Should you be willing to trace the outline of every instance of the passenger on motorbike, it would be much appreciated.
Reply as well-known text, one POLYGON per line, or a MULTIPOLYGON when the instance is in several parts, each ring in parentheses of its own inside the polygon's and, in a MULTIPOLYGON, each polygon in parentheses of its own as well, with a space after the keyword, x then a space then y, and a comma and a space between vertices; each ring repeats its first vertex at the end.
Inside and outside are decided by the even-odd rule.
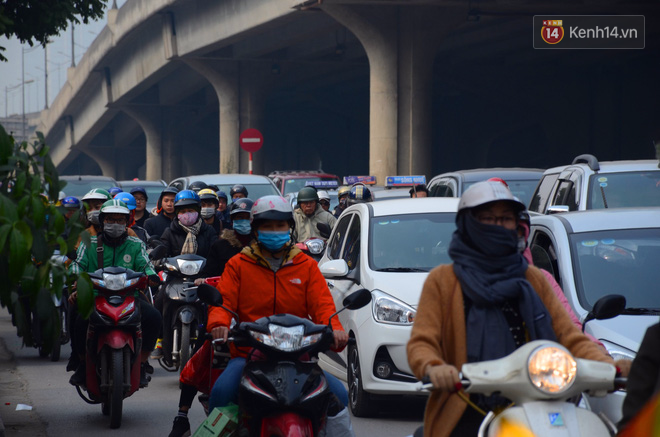
POLYGON ((351 188, 347 186, 343 186, 338 188, 338 204, 333 211, 334 218, 339 218, 342 212, 347 208, 348 204, 347 205, 348 196, 351 188))
POLYGON ((134 232, 135 232, 136 236, 146 244, 148 241, 150 236, 147 231, 143 228, 136 225, 135 217, 135 213, 137 205, 136 198, 132 194, 124 192, 116 194, 115 199, 119 200, 125 203, 130 211, 130 215, 128 223, 128 228, 134 232))
MULTIPOLYGON (((99 220, 102 232, 96 236, 92 236, 89 248, 83 242, 78 247, 76 260, 69 266, 69 271, 74 274, 82 272, 93 272, 100 268, 113 266, 126 268, 147 274, 152 284, 157 284, 159 280, 147 255, 144 243, 136 237, 129 236, 127 228, 130 212, 125 204, 118 200, 109 200, 104 203, 100 211, 99 220), (99 266, 99 248, 102 252, 103 265, 99 266)), ((162 322, 160 313, 141 296, 137 301, 140 306, 141 321, 143 336, 141 359, 141 386, 147 386, 149 379, 146 374, 149 354, 154 347, 159 328, 162 322)), ((80 361, 69 382, 73 385, 84 385, 86 380, 85 355, 85 341, 87 333, 88 321, 78 315, 74 332, 76 339, 72 344, 72 358, 77 357, 80 361)), ((69 301, 72 305, 77 299, 77 291, 70 294, 69 301)))
MULTIPOLYGON (((291 241, 291 231, 295 224, 290 203, 280 196, 271 195, 262 197, 255 202, 251 210, 253 242, 228 261, 218 286, 224 300, 224 306, 238 314, 241 322, 251 322, 263 317, 281 313, 287 313, 307 318, 318 324, 326 324, 335 310, 333 299, 315 261, 300 251, 291 241)), ((248 351, 230 344, 232 358, 212 389, 209 406, 211 410, 237 401, 239 383, 248 351)), ((232 316, 222 308, 212 307, 209 311, 207 329, 215 339, 227 340, 232 316)), ((346 344, 349 338, 337 318, 333 318, 334 348, 340 351, 346 344)), ((346 389, 336 378, 326 372, 327 381, 331 390, 345 406, 348 401, 346 389)))
POLYGON ((134 216, 136 225, 144 228, 147 220, 152 217, 151 213, 147 210, 146 205, 147 207, 148 196, 146 190, 142 187, 135 187, 130 190, 130 194, 134 196, 136 203, 135 216, 134 216))
MULTIPOLYGON (((431 394, 425 411, 424 436, 475 436, 483 418, 474 409, 466 409, 467 405, 456 393, 459 386, 459 370, 466 362, 481 362, 506 356, 526 342, 539 339, 558 341, 577 357, 613 363, 612 359, 574 325, 542 273, 535 267, 529 266, 519 251, 517 228, 518 214, 526 208, 500 182, 481 182, 470 187, 461 197, 456 218, 457 229, 450 244, 449 253, 454 263, 440 266, 431 271, 424 285, 407 350, 410 367, 418 378, 429 377, 436 390, 431 394)), ((484 410, 496 410, 507 405, 506 399, 496 395, 488 396, 478 395, 470 399, 484 410)))
POLYGON ((365 184, 361 183, 356 183, 350 187, 347 198, 347 207, 359 203, 364 203, 373 201, 373 195, 371 191, 365 184))
POLYGON ((200 190, 198 194, 201 202, 201 210, 200 214, 205 223, 213 228, 218 236, 221 234, 223 227, 221 222, 216 213, 219 206, 219 201, 218 196, 212 189, 207 188, 200 190))
POLYGON ((324 210, 329 212, 330 204, 330 197, 327 191, 321 190, 322 191, 318 191, 319 203, 324 210))
MULTIPOLYGON (((206 277, 222 276, 226 264, 233 256, 237 254, 252 241, 252 235, 250 221, 250 214, 253 203, 252 199, 239 199, 231 205, 231 216, 234 223, 234 229, 224 229, 220 237, 211 247, 202 275, 206 277)), ((190 426, 187 415, 197 393, 197 387, 182 383, 178 413, 174 420, 172 431, 168 437, 181 437, 190 432, 190 426)), ((205 278, 197 278, 194 284, 199 285, 204 282, 205 278)), ((201 347, 201 342, 197 342, 196 351, 201 347)))
POLYGON ((176 187, 166 187, 161 193, 156 207, 157 215, 145 221, 145 230, 151 235, 160 238, 165 230, 169 228, 175 216, 175 207, 174 209, 175 198, 179 191, 176 187))
POLYGON ((293 233, 293 239, 294 243, 299 243, 311 238, 322 238, 319 230, 317 224, 322 223, 326 224, 332 229, 337 220, 334 216, 325 210, 319 203, 319 197, 315 187, 304 187, 298 193, 297 198, 298 208, 292 213, 295 221, 295 227, 293 233))

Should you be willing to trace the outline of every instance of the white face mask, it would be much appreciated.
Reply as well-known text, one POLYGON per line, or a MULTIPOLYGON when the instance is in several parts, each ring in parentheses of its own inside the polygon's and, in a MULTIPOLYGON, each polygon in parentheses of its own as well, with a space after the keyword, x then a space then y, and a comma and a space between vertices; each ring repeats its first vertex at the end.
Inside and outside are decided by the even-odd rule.
POLYGON ((215 215, 216 209, 212 207, 202 207, 201 210, 200 214, 203 219, 208 219, 214 216, 215 215))

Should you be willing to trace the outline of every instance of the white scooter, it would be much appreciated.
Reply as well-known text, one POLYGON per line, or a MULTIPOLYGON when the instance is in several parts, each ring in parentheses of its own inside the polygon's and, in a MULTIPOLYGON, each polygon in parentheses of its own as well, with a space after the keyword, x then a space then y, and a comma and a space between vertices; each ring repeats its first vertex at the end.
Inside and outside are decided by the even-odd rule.
MULTIPOLYGON (((563 346, 553 341, 538 340, 523 345, 508 356, 495 360, 464 364, 460 377, 464 392, 491 395, 496 393, 512 401, 514 405, 497 414, 488 412, 480 427, 478 437, 492 437, 501 435, 503 427, 517 427, 530 431, 537 437, 554 436, 595 436, 600 437, 616 434, 616 427, 611 421, 569 401, 585 392, 591 396, 602 397, 609 392, 625 385, 625 378, 616 378, 616 368, 612 365, 601 362, 576 358, 563 346)), ((625 308, 625 297, 612 295, 604 297, 595 304, 591 318, 602 319, 614 317, 625 308)), ((432 384, 420 383, 418 390, 429 390, 433 388, 432 384)))

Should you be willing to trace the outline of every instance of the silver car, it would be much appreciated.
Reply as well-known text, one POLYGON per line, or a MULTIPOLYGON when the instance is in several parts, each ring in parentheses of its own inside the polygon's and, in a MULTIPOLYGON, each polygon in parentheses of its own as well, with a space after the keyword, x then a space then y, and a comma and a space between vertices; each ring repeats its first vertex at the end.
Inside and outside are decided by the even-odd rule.
MULTIPOLYGON (((601 341, 615 360, 622 358, 633 359, 648 326, 657 323, 660 312, 660 269, 657 264, 660 259, 660 208, 593 210, 551 215, 532 215, 531 221, 530 246, 535 265, 552 273, 564 292, 576 315, 583 320, 596 301, 604 295, 619 294, 626 297, 627 302, 625 314, 609 320, 593 320, 587 324, 586 331, 601 341)), ((625 392, 616 392, 604 398, 590 398, 590 402, 595 411, 602 411, 614 422, 621 420, 621 408, 625 392)))

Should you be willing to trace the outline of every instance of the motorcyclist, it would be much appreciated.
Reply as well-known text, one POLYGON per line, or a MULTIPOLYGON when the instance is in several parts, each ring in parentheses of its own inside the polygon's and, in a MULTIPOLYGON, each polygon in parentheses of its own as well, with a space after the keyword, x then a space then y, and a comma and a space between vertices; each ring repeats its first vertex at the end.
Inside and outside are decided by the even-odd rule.
MULTIPOLYGON (((424 436, 475 436, 483 418, 455 393, 459 383, 459 370, 466 362, 481 362, 506 356, 526 342, 539 339, 557 340, 577 357, 613 363, 612 359, 576 327, 555 295, 545 277, 537 268, 528 265, 519 250, 517 229, 518 214, 526 208, 500 182, 485 182, 476 183, 464 193, 459 202, 455 231, 449 249, 449 254, 454 263, 437 267, 431 271, 425 282, 407 348, 408 360, 413 373, 420 379, 427 375, 436 389, 430 396, 425 412, 424 436)), ((472 396, 471 401, 487 411, 507 406, 507 400, 495 394, 487 397, 483 395, 472 396)))
POLYGON ((67 221, 77 212, 82 210, 82 204, 80 200, 76 197, 72 196, 69 196, 64 198, 61 202, 62 206, 65 208, 65 212, 64 217, 67 221))
POLYGON ((205 182, 201 181, 195 181, 191 183, 190 183, 187 189, 190 190, 194 191, 195 193, 199 193, 202 189, 206 189, 208 186, 205 182))
POLYGON ((220 220, 218 217, 217 212, 219 204, 219 200, 217 194, 211 189, 206 188, 199 191, 198 193, 201 203, 201 209, 200 214, 205 223, 213 228, 217 235, 220 235, 223 228, 220 220))
POLYGON ((231 229, 232 223, 229 212, 228 207, 228 199, 227 194, 223 191, 217 191, 219 205, 216 214, 222 223, 223 229, 231 229))
POLYGON ((298 193, 297 197, 298 207, 293 213, 295 223, 295 227, 293 233, 293 241, 296 243, 303 242, 310 238, 322 238, 319 230, 316 225, 320 223, 327 224, 332 229, 337 220, 334 216, 321 207, 316 189, 312 187, 304 187, 298 193))
POLYGON ((248 191, 244 185, 243 185, 238 184, 231 187, 230 192, 230 197, 232 201, 237 198, 247 198, 249 194, 248 195, 248 191))
POLYGON ((147 220, 146 220, 144 228, 150 235, 160 238, 165 230, 169 228, 175 216, 174 204, 176 195, 180 191, 174 187, 166 187, 161 193, 156 207, 157 215, 147 220))
MULTIPOLYGON (((157 284, 159 280, 147 255, 144 243, 136 237, 129 236, 127 226, 130 215, 130 211, 124 203, 118 200, 109 200, 104 203, 101 209, 99 219, 101 226, 101 233, 97 236, 92 236, 89 248, 83 242, 78 246, 76 261, 69 266, 69 271, 74 274, 78 274, 82 272, 93 272, 100 268, 98 264, 98 250, 102 250, 103 267, 113 266, 126 268, 147 274, 151 284, 157 284)), ((162 322, 160 313, 140 295, 137 301, 140 307, 142 332, 141 369, 140 386, 147 386, 149 379, 146 374, 149 354, 154 347, 159 328, 162 322)), ((85 351, 84 347, 87 331, 88 321, 78 316, 74 333, 76 339, 72 344, 72 355, 78 355, 80 363, 69 381, 74 385, 84 385, 86 378, 85 362, 84 357, 85 351)), ((68 299, 72 305, 77 300, 77 292, 73 292, 68 299)))
POLYGON ((419 198, 428 197, 428 190, 425 184, 420 184, 413 186, 409 191, 410 197, 413 198, 419 198))
POLYGON ((85 208, 88 225, 87 229, 92 235, 96 235, 100 230, 100 224, 98 219, 102 205, 107 201, 112 199, 108 191, 96 188, 91 190, 83 196, 82 200, 84 204, 85 208))
MULTIPOLYGON (((207 277, 220 276, 224 271, 226 263, 252 241, 252 235, 250 221, 250 214, 253 204, 252 200, 246 198, 238 200, 231 205, 231 216, 235 226, 234 229, 224 229, 220 237, 211 247, 202 276, 207 277)), ((181 437, 190 432, 190 425, 187 415, 197 393, 197 387, 182 383, 178 413, 174 420, 172 430, 168 437, 181 437)), ((203 282, 204 278, 195 279, 195 284, 199 285, 203 282)), ((197 341, 196 350, 200 348, 202 342, 197 341)))
POLYGON ((350 187, 347 199, 347 207, 358 203, 362 203, 369 202, 373 201, 373 195, 370 189, 365 185, 361 183, 356 183, 350 187))
MULTIPOLYGON (((253 205, 251 212, 253 242, 228 261, 217 288, 222 292, 225 307, 237 313, 241 322, 249 322, 278 313, 287 313, 310 319, 316 324, 326 324, 335 310, 333 299, 315 261, 300 251, 291 240, 291 231, 295 224, 290 203, 280 196, 270 195, 259 198, 253 205)), ((209 406, 211 410, 237 401, 238 387, 247 351, 230 344, 232 358, 212 389, 209 406)), ((207 330, 211 332, 213 338, 227 340, 232 315, 219 307, 212 307, 209 311, 207 330)), ((348 336, 337 318, 332 318, 334 334, 334 349, 340 350, 347 344, 348 336)), ((348 401, 346 389, 336 378, 326 372, 327 381, 330 389, 346 405, 348 401)))
POLYGON ((135 222, 137 226, 144 228, 146 220, 152 217, 151 213, 147 210, 147 206, 148 196, 145 188, 141 187, 135 187, 130 190, 130 194, 133 195, 136 201, 135 218, 135 222))
POLYGON ((135 213, 137 205, 136 198, 132 194, 125 192, 121 192, 116 195, 115 199, 119 200, 125 203, 131 213, 130 214, 128 225, 128 228, 134 232, 135 232, 136 236, 146 244, 148 241, 150 236, 146 230, 142 227, 137 225, 135 219, 135 213))
POLYGON ((338 204, 333 211, 334 218, 338 218, 348 205, 347 204, 348 195, 350 191, 350 187, 346 186, 340 186, 337 193, 338 195, 338 204))
POLYGON ((321 190, 322 191, 318 191, 319 203, 321 206, 325 211, 329 211, 330 205, 330 197, 327 191, 321 190))

